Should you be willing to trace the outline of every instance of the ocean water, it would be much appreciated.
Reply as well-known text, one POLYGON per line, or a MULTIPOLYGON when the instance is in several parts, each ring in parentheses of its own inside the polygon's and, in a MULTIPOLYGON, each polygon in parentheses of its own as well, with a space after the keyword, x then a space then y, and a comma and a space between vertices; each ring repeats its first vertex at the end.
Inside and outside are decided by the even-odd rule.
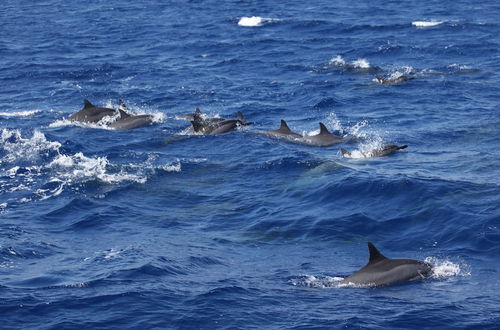
POLYGON ((63 1, 59 0, 25 1, 3 0, 0 9, 0 329, 186 329, 497 328, 500 321, 500 134, 500 6, 497 1, 228 1, 63 1), (374 289, 341 286, 338 281, 367 264, 369 240, 387 256, 426 260, 435 266, 431 277, 423 281, 374 289), (113 131, 101 125, 73 124, 65 118, 82 108, 84 98, 100 106, 116 107, 121 98, 133 111, 155 115, 152 125, 128 131, 113 131), (314 134, 322 121, 332 132, 349 137, 345 143, 327 148, 303 146, 248 133, 252 129, 277 129, 282 118, 300 134, 314 134), (222 135, 202 136, 186 134, 187 121, 178 119, 198 107, 211 116, 231 118, 240 110, 255 125, 222 135), (408 148, 385 158, 364 157, 374 148, 387 144, 408 144, 408 148), (379 85, 375 76, 390 78, 406 75, 416 79, 401 84, 379 85), (353 158, 342 158, 340 147, 351 150, 353 158))

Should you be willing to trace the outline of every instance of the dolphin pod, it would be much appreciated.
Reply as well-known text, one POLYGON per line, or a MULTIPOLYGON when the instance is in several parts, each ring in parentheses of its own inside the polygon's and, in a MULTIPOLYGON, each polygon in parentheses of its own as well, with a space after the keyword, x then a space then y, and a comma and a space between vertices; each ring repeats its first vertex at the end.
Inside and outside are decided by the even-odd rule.
POLYGON ((431 264, 421 261, 410 259, 390 259, 381 254, 373 244, 369 241, 368 245, 369 251, 369 260, 367 264, 359 270, 344 279, 341 284, 352 284, 365 287, 375 287, 384 286, 424 279, 431 274, 433 267, 431 264))
MULTIPOLYGON (((116 115, 117 111, 114 109, 101 107, 97 107, 85 98, 84 103, 84 108, 68 117, 68 120, 76 122, 89 123, 97 123, 106 117, 112 117, 116 115)), ((107 126, 109 128, 119 130, 125 130, 132 129, 151 124, 153 120, 153 116, 149 115, 133 115, 126 112, 128 110, 122 100, 120 102, 118 112, 120 117, 115 121, 107 126)))
MULTIPOLYGON (((381 254, 373 244, 369 241, 369 261, 365 266, 342 280, 340 284, 354 285, 362 287, 376 287, 397 284, 426 278, 431 274, 433 266, 426 262, 410 259, 390 259, 381 254)), ((132 115, 121 100, 118 110, 94 106, 90 101, 84 99, 84 108, 69 116, 68 120, 89 123, 97 123, 105 117, 119 114, 119 118, 107 126, 116 130, 123 130, 132 129, 146 125, 151 124, 153 119, 151 115, 132 115)), ((272 138, 281 139, 294 143, 302 144, 311 146, 326 147, 343 142, 344 138, 330 133, 323 123, 319 123, 320 131, 317 135, 306 136, 293 132, 288 126, 285 120, 281 120, 280 128, 273 130, 259 130, 249 131, 249 133, 258 134, 272 138)), ((206 135, 220 134, 232 131, 241 126, 251 125, 251 122, 247 122, 241 112, 237 112, 236 119, 208 118, 197 107, 194 113, 178 117, 180 119, 185 119, 191 121, 190 132, 206 135)), ((381 148, 372 150, 363 156, 368 157, 380 157, 389 155, 399 150, 407 148, 407 145, 386 145, 381 148)), ((341 147, 341 152, 344 157, 350 157, 352 153, 341 147)))
POLYGON ((323 123, 319 123, 320 127, 320 133, 310 136, 304 136, 294 132, 290 130, 287 124, 284 120, 281 120, 281 124, 279 129, 274 130, 262 131, 250 131, 250 133, 258 134, 270 137, 272 138, 283 139, 293 143, 302 144, 312 146, 325 147, 340 143, 343 139, 342 137, 334 135, 328 131, 326 127, 323 123))

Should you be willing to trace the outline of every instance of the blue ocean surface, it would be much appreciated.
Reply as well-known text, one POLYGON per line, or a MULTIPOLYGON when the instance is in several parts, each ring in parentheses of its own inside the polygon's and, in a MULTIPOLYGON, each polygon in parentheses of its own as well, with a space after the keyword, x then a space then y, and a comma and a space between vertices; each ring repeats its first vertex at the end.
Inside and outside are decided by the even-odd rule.
POLYGON ((498 1, 253 1, 234 1, 2 0, 0 12, 0 329, 215 329, 462 328, 497 329, 500 323, 500 5, 498 1), (424 260, 434 265, 432 276, 422 281, 377 288, 341 285, 341 280, 368 262, 367 242, 372 242, 388 257, 424 260), (66 118, 81 109, 86 98, 96 105, 116 108, 122 99, 134 113, 153 115, 153 124, 132 130, 116 131, 99 124, 74 123, 66 118), (341 144, 323 148, 297 144, 249 133, 253 130, 276 130, 283 118, 293 131, 305 135, 318 134, 320 121, 333 133, 346 137, 341 144), (198 108, 211 117, 233 118, 239 110, 252 125, 221 135, 189 134, 190 122, 180 118, 198 108), (386 157, 370 157, 370 151, 390 143, 409 147, 386 157), (397 84, 381 85, 375 76, 391 79, 405 75, 414 79, 397 84), (339 148, 349 149, 352 157, 343 157, 339 148))

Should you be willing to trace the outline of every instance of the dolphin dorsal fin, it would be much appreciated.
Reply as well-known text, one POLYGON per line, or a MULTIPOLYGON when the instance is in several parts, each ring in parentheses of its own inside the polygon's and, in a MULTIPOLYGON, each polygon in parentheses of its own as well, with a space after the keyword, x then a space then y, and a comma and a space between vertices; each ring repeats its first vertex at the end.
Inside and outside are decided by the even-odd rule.
POLYGON ((331 135, 331 134, 323 123, 320 122, 319 124, 320 128, 320 132, 319 135, 331 135))
POLYGON ((130 117, 130 115, 126 113, 126 112, 121 109, 119 109, 120 114, 120 118, 122 119, 130 117))
POLYGON ((95 107, 89 100, 85 99, 84 102, 84 108, 88 108, 95 107))
POLYGON ((244 117, 242 113, 243 112, 238 111, 237 114, 237 120, 242 121, 240 122, 245 122, 244 117))
POLYGON ((195 114, 197 114, 201 115, 202 112, 201 112, 200 108, 197 107, 195 110, 195 114))
POLYGON ((370 255, 369 260, 369 264, 372 263, 374 263, 382 260, 387 259, 384 255, 382 255, 374 245, 370 242, 368 242, 368 246, 370 255))
POLYGON ((340 149, 340 150, 343 156, 346 157, 350 157, 351 155, 351 153, 347 150, 343 148, 340 149))
POLYGON ((291 133, 291 131, 286 122, 284 121, 286 120, 281 120, 281 124, 279 129, 277 130, 284 133, 291 133))

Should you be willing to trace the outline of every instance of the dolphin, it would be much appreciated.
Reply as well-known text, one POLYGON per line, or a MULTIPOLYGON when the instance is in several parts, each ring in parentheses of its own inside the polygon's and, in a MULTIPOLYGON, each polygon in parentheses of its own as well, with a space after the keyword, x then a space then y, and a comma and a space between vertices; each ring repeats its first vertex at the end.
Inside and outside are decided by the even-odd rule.
POLYGON ((287 139, 292 141, 295 140, 303 138, 303 136, 294 132, 292 132, 285 121, 286 120, 281 120, 281 124, 279 129, 266 131, 259 130, 253 131, 248 131, 251 133, 258 134, 273 138, 283 139, 287 139))
POLYGON ((320 127, 320 133, 316 135, 310 136, 305 136, 298 140, 297 142, 308 145, 321 147, 325 147, 340 143, 343 139, 342 137, 331 134, 328 130, 323 123, 319 123, 320 127))
POLYGON ((217 122, 226 120, 223 118, 206 118, 206 115, 201 112, 200 108, 197 107, 194 113, 184 115, 176 116, 176 120, 177 119, 192 121, 195 119, 195 116, 199 116, 203 119, 208 122, 217 122))
POLYGON ((68 119, 72 121, 76 121, 86 123, 97 123, 102 119, 107 116, 113 116, 117 113, 114 109, 98 107, 94 106, 91 102, 86 99, 84 101, 84 108, 81 110, 69 116, 68 119))
POLYGON ((201 117, 201 112, 195 113, 191 122, 192 123, 192 127, 195 133, 200 133, 204 135, 222 134, 233 130, 240 126, 244 126, 254 124, 245 120, 243 115, 239 110, 237 113, 237 118, 229 120, 218 118, 209 118, 205 119, 201 117))
POLYGON ((389 85, 396 84, 404 82, 415 79, 416 78, 405 76, 407 75, 403 75, 393 78, 384 78, 381 76, 376 76, 375 78, 379 84, 384 85, 389 85))
POLYGON ((421 261, 410 259, 390 259, 381 254, 373 244, 369 241, 368 245, 369 251, 369 262, 361 269, 342 280, 341 284, 352 284, 367 287, 373 287, 384 286, 411 281, 424 279, 430 275, 433 267, 428 263, 421 261))
POLYGON ((124 111, 128 110, 123 102, 124 101, 120 101, 119 109, 120 117, 119 119, 109 125, 108 128, 119 130, 124 130, 133 129, 150 124, 151 124, 153 120, 153 116, 149 115, 131 115, 124 111))
MULTIPOLYGON (((370 151, 365 153, 361 152, 361 154, 365 157, 369 158, 370 157, 382 157, 387 156, 399 150, 407 148, 409 146, 405 145, 400 146, 394 145, 386 145, 382 147, 377 149, 374 149, 370 151)), ((344 157, 352 157, 352 156, 351 152, 345 149, 341 148, 341 152, 344 157)))

